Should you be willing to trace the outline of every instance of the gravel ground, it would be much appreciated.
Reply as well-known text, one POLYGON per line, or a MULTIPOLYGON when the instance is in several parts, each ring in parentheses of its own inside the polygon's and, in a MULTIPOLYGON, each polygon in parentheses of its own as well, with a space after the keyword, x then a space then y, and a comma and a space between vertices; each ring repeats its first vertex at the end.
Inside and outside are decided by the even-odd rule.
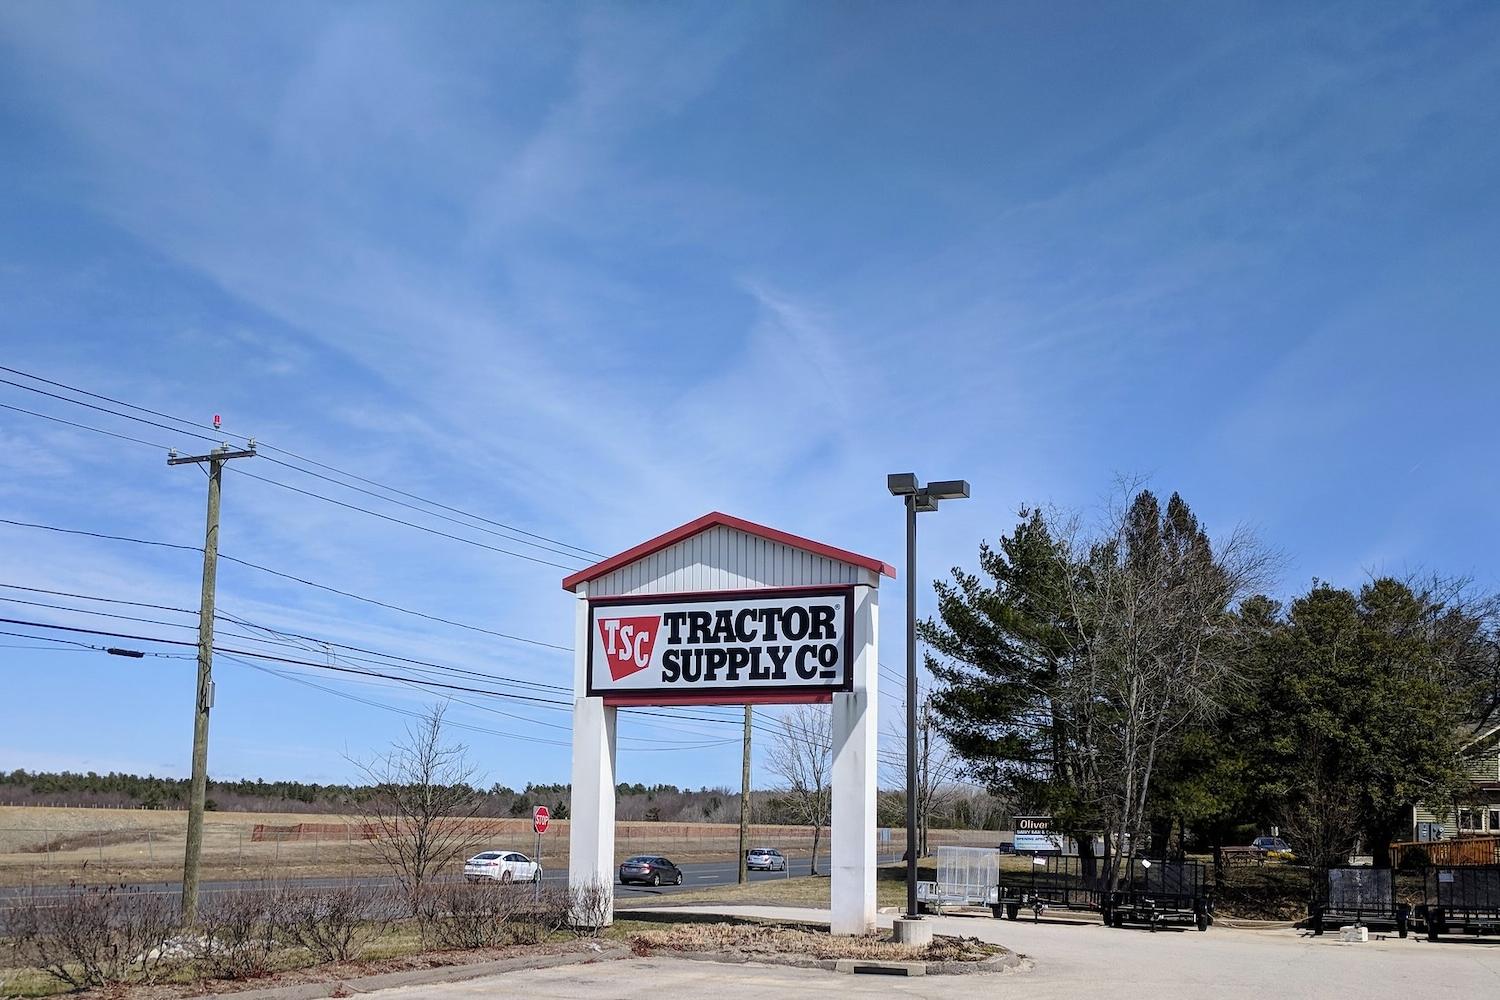
MULTIPOLYGON (((828 997, 840 1000, 900 996, 955 1000, 1010 994, 1032 1000, 1106 995, 1111 1000, 1299 1000, 1303 998, 1348 998, 1352 1000, 1401 1000, 1433 994, 1472 997, 1500 996, 1500 938, 1432 943, 1412 938, 1343 945, 1332 938, 1311 939, 1289 930, 1149 931, 1106 928, 1094 921, 1014 922, 972 917, 947 917, 934 919, 940 933, 978 936, 1025 954, 1033 961, 1030 971, 1004 976, 915 978, 860 977, 769 966, 727 966, 657 957, 525 972, 525 995, 531 1000, 574 998, 643 998, 707 996, 747 1000, 828 997)), ((513 995, 517 982, 491 978, 456 984, 384 991, 372 995, 388 1000, 513 995)), ((744 907, 708 911, 786 919, 817 919, 820 911, 744 907)))

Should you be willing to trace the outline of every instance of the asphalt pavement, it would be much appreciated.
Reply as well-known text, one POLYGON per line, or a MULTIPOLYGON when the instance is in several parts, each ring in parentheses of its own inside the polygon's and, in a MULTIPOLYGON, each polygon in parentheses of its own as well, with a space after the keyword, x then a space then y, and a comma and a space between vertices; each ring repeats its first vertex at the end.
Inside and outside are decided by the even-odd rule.
MULTIPOLYGON (((679 865, 684 875, 682 886, 666 885, 658 887, 615 884, 615 894, 620 898, 669 896, 678 892, 718 885, 734 884, 737 880, 738 868, 736 860, 684 862, 679 865)), ((270 884, 308 888, 334 888, 355 885, 362 887, 381 888, 393 886, 396 880, 388 876, 307 878, 268 881, 262 880, 207 881, 200 883, 200 899, 205 902, 219 894, 265 889, 270 884)), ((0 909, 33 894, 44 898, 61 897, 82 891, 81 886, 59 885, 0 887, 0 909)), ((810 860, 808 856, 789 856, 789 872, 749 872, 751 882, 810 875, 810 860)), ((133 883, 131 889, 176 897, 180 896, 181 882, 133 883)), ((544 858, 543 884, 565 884, 567 877, 566 865, 547 869, 544 858)), ((456 873, 442 877, 438 881, 457 881, 462 877, 456 873)), ((829 856, 822 852, 820 859, 826 872, 829 856)), ((881 858, 882 862, 895 858, 881 858)))

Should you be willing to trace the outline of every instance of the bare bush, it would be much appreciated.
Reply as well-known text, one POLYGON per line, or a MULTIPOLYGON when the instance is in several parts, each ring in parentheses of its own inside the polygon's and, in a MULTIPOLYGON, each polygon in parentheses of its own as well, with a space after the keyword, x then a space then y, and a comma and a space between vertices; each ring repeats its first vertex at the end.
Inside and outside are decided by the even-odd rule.
POLYGON ((434 914, 432 933, 434 941, 439 947, 457 949, 478 949, 495 947, 508 943, 511 938, 510 921, 529 900, 530 892, 511 885, 490 882, 471 884, 461 883, 448 883, 436 893, 441 903, 441 912, 434 914))
POLYGON ((434 706, 419 723, 408 727, 404 736, 383 755, 367 761, 352 760, 373 792, 359 804, 365 824, 378 832, 370 847, 388 867, 407 896, 410 913, 420 917, 420 907, 431 900, 425 890, 432 879, 461 861, 477 845, 480 834, 468 821, 479 812, 478 772, 465 745, 446 742, 444 731, 445 705, 434 706))
POLYGON ((609 923, 613 913, 613 892, 610 884, 596 878, 584 883, 569 886, 567 893, 568 922, 577 937, 588 937, 597 936, 598 931, 609 923))
POLYGON ((534 895, 529 894, 524 904, 512 915, 510 928, 513 941, 519 944, 539 944, 545 942, 549 937, 569 924, 571 892, 565 887, 544 887, 534 895))
POLYGON ((289 891, 282 896, 283 919, 287 936, 308 951, 320 963, 349 961, 362 946, 378 932, 388 907, 376 892, 356 885, 325 890, 289 891))
POLYGON ((186 957, 186 951, 174 940, 177 910, 166 896, 112 885, 111 887, 89 887, 61 896, 30 896, 11 911, 10 932, 17 959, 75 988, 95 987, 132 981, 153 982, 179 966, 186 957))
POLYGON ((235 980, 257 977, 271 971, 274 956, 283 942, 286 920, 284 898, 278 892, 263 890, 212 894, 199 915, 198 927, 202 936, 196 944, 194 957, 200 970, 213 978, 235 980))

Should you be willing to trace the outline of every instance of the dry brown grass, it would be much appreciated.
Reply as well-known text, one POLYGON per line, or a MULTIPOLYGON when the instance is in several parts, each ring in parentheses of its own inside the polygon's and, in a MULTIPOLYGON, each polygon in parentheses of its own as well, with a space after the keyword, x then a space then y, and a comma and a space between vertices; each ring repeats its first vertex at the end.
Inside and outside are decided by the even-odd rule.
MULTIPOLYGON (((803 877, 785 879, 767 879, 740 884, 713 886, 659 895, 622 896, 616 891, 616 909, 648 906, 692 905, 708 903, 826 908, 830 905, 830 880, 826 877, 803 877)), ((906 899, 905 868, 900 862, 881 866, 877 871, 877 907, 903 905, 906 899)), ((931 859, 924 858, 919 863, 919 878, 930 879, 934 877, 931 859)))
MULTIPOLYGON (((53 884, 81 881, 151 882, 179 879, 185 846, 186 815, 184 811, 0 806, 0 885, 53 884)), ((360 837, 358 818, 334 814, 214 812, 205 814, 202 876, 209 880, 243 880, 385 874, 389 872, 360 837), (253 839, 256 825, 271 827, 333 828, 294 839, 253 839)), ((645 849, 687 860, 721 860, 735 857, 721 846, 735 842, 738 828, 721 824, 662 824, 622 823, 617 826, 617 854, 620 859, 645 849)), ((517 850, 531 855, 536 845, 529 818, 475 819, 476 849, 517 850)), ((543 866, 563 865, 568 851, 568 821, 556 821, 543 838, 543 866)))
POLYGON ((639 955, 660 951, 728 953, 752 959, 784 959, 793 956, 822 960, 851 959, 886 961, 944 961, 979 962, 1001 953, 1003 948, 974 939, 939 937, 930 945, 919 947, 898 944, 882 936, 835 936, 821 930, 792 925, 759 925, 716 923, 691 923, 636 932, 631 939, 632 950, 639 955))

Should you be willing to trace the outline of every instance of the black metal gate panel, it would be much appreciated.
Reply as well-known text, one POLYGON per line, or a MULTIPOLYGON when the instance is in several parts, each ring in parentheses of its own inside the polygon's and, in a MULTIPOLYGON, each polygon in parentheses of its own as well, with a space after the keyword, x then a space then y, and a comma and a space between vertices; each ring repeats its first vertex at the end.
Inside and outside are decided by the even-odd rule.
POLYGON ((1002 904, 1017 904, 1029 907, 1048 907, 1081 910, 1099 910, 1103 894, 1103 882, 1099 874, 1103 864, 1098 860, 1064 856, 1037 856, 1028 872, 1002 871, 1000 875, 999 894, 1002 904))
POLYGON ((1394 916, 1395 898, 1393 872, 1387 868, 1359 867, 1332 868, 1328 872, 1327 896, 1325 912, 1365 916, 1394 916))
POLYGON ((1448 911, 1500 912, 1500 866, 1476 866, 1439 869, 1434 873, 1436 905, 1448 911))
POLYGON ((1205 896, 1205 866, 1197 862, 1172 862, 1132 859, 1122 872, 1121 891, 1152 897, 1197 899, 1205 896))

